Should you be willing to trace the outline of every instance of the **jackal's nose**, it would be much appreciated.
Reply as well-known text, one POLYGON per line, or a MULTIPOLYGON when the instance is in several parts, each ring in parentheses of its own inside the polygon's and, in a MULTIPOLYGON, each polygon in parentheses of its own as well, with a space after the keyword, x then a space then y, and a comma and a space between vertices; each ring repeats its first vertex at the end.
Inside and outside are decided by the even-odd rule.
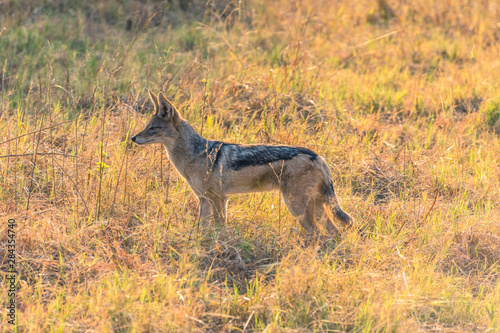
POLYGON ((136 136, 135 136, 130 139, 134 142, 136 142, 136 136))

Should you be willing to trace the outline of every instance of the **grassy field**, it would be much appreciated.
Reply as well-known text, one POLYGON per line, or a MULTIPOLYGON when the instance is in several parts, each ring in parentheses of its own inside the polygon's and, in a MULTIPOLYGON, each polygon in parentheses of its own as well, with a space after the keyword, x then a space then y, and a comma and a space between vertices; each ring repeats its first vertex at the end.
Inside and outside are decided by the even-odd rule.
POLYGON ((500 7, 497 1, 367 1, 288 1, 284 0, 204 1, 198 0, 142 1, 9 0, 0 2, 0 202, 1 330, 71 332, 140 331, 395 332, 500 332, 500 7), (195 129, 208 138, 240 143, 292 144, 310 148, 325 157, 334 177, 334 185, 346 211, 356 218, 356 228, 342 231, 338 239, 315 241, 308 238, 287 210, 278 193, 235 196, 229 201, 227 225, 197 225, 197 198, 169 162, 161 146, 137 147, 129 139, 143 128, 152 112, 146 89, 165 92, 195 129), (8 219, 16 219, 17 310, 16 327, 7 323, 8 219))

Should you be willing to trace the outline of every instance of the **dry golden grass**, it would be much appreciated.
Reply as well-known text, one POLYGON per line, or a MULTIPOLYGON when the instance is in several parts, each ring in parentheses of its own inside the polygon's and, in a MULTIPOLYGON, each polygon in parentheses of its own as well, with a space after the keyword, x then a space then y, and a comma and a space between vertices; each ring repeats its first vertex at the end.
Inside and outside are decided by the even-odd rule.
MULTIPOLYGON (((201 1, 78 1, 50 0, 39 3, 23 0, 0 3, 0 51, 0 219, 0 267, 7 272, 7 218, 17 219, 17 331, 288 331, 500 332, 500 80, 500 6, 494 1, 336 1, 210 1, 205 7, 201 1), (151 112, 146 89, 163 90, 180 108, 183 115, 206 137, 241 143, 279 143, 305 146, 321 154, 328 161, 345 210, 358 219, 355 230, 343 230, 341 238, 317 242, 306 238, 276 193, 237 196, 230 199, 227 226, 197 226, 195 196, 173 168, 160 147, 143 148, 132 145, 129 138, 143 128, 151 112)), ((4 309, 8 298, 2 273, 1 304, 4 309)), ((3 332, 12 330, 3 311, 1 323, 3 332)))

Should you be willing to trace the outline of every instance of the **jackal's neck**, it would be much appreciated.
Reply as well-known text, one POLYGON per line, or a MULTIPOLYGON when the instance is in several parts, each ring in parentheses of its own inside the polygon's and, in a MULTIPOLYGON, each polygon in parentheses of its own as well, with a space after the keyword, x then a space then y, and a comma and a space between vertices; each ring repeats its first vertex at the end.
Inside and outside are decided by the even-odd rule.
POLYGON ((201 136, 183 119, 177 127, 180 137, 175 141, 164 144, 168 153, 170 161, 171 161, 176 169, 185 177, 184 171, 189 164, 201 153, 203 153, 206 148, 207 140, 201 136))

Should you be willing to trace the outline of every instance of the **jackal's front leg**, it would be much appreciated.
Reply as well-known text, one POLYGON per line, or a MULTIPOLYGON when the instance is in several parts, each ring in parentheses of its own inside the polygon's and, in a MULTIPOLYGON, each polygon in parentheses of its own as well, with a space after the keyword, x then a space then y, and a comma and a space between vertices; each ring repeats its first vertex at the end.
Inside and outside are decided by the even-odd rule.
POLYGON ((199 201, 199 216, 200 220, 202 223, 206 222, 208 218, 212 215, 212 206, 209 199, 205 197, 201 196, 198 197, 199 201))
POLYGON ((213 196, 208 197, 204 196, 199 196, 199 212, 200 220, 203 222, 208 220, 212 215, 216 223, 226 223, 226 214, 227 198, 223 197, 213 196))
POLYGON ((216 197, 211 199, 212 209, 214 215, 214 219, 216 223, 224 224, 226 223, 227 211, 227 198, 223 197, 216 197))

